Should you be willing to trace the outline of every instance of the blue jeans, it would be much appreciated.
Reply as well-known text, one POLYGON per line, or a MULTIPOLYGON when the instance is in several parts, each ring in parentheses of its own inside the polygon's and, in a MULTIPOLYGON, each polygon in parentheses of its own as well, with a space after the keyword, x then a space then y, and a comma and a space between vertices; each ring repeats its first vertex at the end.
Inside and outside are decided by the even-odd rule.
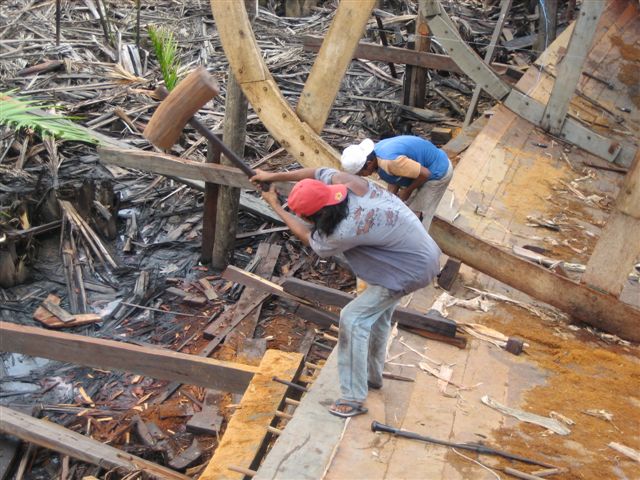
POLYGON ((338 349, 338 370, 342 399, 361 402, 365 400, 368 390, 367 381, 376 384, 382 384, 382 375, 384 366, 387 340, 391 329, 391 318, 394 310, 403 295, 401 292, 395 292, 380 286, 368 285, 366 290, 343 308, 340 315, 340 327, 338 349))

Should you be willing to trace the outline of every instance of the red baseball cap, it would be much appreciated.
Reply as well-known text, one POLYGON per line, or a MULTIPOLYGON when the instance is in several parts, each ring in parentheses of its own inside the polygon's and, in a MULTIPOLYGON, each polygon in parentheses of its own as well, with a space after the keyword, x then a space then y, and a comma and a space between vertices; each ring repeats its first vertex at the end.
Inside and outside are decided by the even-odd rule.
POLYGON ((288 197, 288 205, 296 214, 308 217, 312 215, 324 207, 338 204, 346 198, 347 194, 347 188, 344 184, 329 185, 314 179, 304 179, 296 184, 291 191, 288 197))

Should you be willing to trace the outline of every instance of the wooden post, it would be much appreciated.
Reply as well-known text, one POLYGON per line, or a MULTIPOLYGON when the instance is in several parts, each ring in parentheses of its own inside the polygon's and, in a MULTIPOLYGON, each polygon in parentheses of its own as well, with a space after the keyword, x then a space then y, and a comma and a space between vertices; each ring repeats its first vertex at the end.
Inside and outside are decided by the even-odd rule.
MULTIPOLYGON (((425 104, 427 81, 427 70, 423 68, 414 66, 406 66, 405 81, 404 104, 420 108, 424 108, 425 104)), ((418 52, 428 52, 430 49, 431 40, 429 36, 429 27, 423 14, 423 10, 419 8, 418 16, 416 17, 415 36, 415 43, 414 50, 418 52)))
POLYGON ((604 7, 604 0, 597 0, 589 2, 584 2, 582 6, 566 51, 566 55, 558 66, 556 79, 541 121, 541 127, 557 137, 562 130, 571 99, 574 93, 582 72, 583 66, 590 49, 595 33, 597 24, 604 7))
POLYGON ((557 10, 558 4, 557 0, 539 0, 538 11, 539 11, 538 28, 538 35, 535 42, 534 50, 541 54, 555 39, 557 34, 557 10))
MULTIPOLYGON (((223 187, 219 190, 216 226, 219 234, 215 236, 212 260, 212 266, 217 269, 224 269, 228 264, 233 252, 235 242, 240 194, 239 189, 223 187)), ((230 68, 228 78, 226 93, 224 125, 223 130, 223 141, 229 148, 240 156, 244 157, 248 102, 242 91, 240 84, 230 68)), ((257 0, 244 0, 246 10, 251 22, 255 18, 257 11, 257 0)), ((222 165, 234 165, 224 155, 221 160, 222 165)))
MULTIPOLYGON (((490 41, 490 44, 486 51, 484 61, 489 65, 490 65, 494 55, 496 47, 500 37, 506 18, 508 12, 512 3, 512 0, 502 0, 500 14, 490 41)), ((479 85, 476 85, 472 98, 465 117, 464 124, 465 127, 469 125, 473 119, 482 89, 479 85)))
MULTIPOLYGON (((217 211, 219 191, 219 185, 205 181, 204 202, 202 239, 201 256, 201 262, 206 263, 210 262, 213 254, 213 250, 217 218, 217 211)), ((207 158, 206 163, 210 163, 219 164, 221 155, 219 146, 209 141, 207 151, 207 158)))

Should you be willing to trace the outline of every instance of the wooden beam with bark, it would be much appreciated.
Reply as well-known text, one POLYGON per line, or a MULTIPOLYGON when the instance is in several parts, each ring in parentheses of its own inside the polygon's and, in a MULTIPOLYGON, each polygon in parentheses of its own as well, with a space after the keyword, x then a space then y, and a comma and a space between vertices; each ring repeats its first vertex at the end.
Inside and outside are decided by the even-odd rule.
POLYGON ((37 419, 6 407, 0 405, 0 432, 15 436, 25 441, 109 470, 117 470, 118 474, 123 476, 128 473, 135 472, 142 472, 146 478, 151 478, 159 480, 187 480, 189 477, 147 460, 137 457, 61 426, 49 421, 37 419))
POLYGON ((165 349, 140 346, 113 341, 19 325, 0 321, 0 351, 18 353, 97 368, 124 371, 166 380, 175 380, 183 383, 235 393, 243 393, 256 371, 256 367, 180 353, 165 349))
POLYGON ((622 302, 613 296, 580 284, 537 265, 517 257, 511 253, 494 246, 440 218, 435 216, 429 232, 444 253, 458 259, 465 264, 531 296, 555 307, 568 314, 577 320, 632 341, 640 342, 640 310, 622 302))

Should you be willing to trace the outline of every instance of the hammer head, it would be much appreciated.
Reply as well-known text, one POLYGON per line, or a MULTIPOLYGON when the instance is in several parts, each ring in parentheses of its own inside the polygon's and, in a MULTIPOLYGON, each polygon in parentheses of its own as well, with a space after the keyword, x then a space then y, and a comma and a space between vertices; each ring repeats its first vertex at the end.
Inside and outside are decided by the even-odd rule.
POLYGON ((144 137, 159 148, 168 149, 177 141, 185 125, 195 114, 201 108, 210 100, 219 94, 218 85, 214 78, 210 75, 204 67, 200 66, 194 70, 178 84, 176 88, 164 99, 156 110, 143 133, 144 137))

